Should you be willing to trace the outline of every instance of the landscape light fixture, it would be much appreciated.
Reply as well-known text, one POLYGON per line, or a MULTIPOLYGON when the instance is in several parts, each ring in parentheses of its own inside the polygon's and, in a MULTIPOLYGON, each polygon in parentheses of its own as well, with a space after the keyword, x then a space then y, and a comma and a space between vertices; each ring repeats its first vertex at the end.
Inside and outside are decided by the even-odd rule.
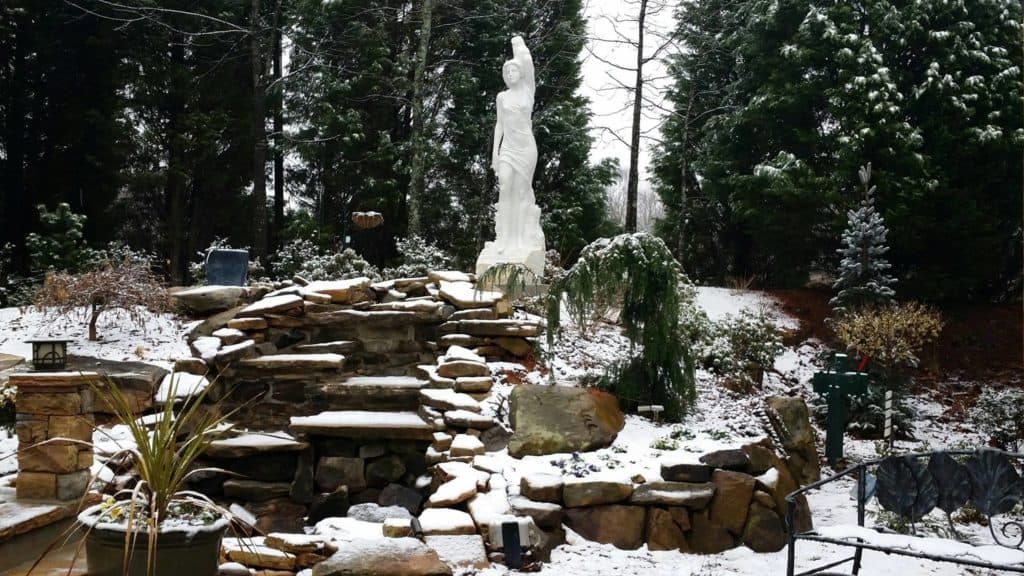
POLYGON ((51 370, 64 370, 67 365, 67 343, 74 341, 70 339, 52 338, 41 338, 24 341, 32 345, 32 363, 35 370, 44 371, 51 370))

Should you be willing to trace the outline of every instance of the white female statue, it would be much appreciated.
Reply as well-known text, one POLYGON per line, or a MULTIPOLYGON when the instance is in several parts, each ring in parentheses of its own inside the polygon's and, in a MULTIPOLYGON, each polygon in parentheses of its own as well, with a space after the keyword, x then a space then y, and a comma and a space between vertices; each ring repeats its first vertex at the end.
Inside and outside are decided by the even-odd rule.
POLYGON ((517 36, 512 39, 513 58, 505 62, 502 69, 502 75, 508 89, 498 94, 496 101, 497 116, 492 149, 492 166, 498 178, 499 197, 496 209, 495 223, 496 239, 492 242, 487 242, 477 261, 476 271, 479 275, 492 265, 499 263, 523 263, 538 276, 542 275, 544 266, 545 239, 540 223, 540 209, 536 204, 531 182, 538 157, 536 143, 532 130, 532 111, 534 102, 535 82, 532 57, 522 38, 517 36))

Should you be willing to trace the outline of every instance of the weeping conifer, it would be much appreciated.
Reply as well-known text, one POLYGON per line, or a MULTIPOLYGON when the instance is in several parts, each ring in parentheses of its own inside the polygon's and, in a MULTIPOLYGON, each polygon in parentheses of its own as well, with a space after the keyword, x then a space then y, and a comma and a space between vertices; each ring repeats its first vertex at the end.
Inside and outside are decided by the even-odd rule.
POLYGON ((680 267, 662 240, 643 233, 599 239, 584 248, 579 259, 563 278, 552 285, 548 297, 549 346, 553 344, 560 321, 563 301, 570 316, 577 324, 585 324, 604 303, 621 302, 621 322, 632 346, 630 358, 611 364, 601 383, 629 405, 662 404, 668 419, 680 419, 692 410, 696 397, 693 356, 681 337, 679 284, 682 278, 680 267))

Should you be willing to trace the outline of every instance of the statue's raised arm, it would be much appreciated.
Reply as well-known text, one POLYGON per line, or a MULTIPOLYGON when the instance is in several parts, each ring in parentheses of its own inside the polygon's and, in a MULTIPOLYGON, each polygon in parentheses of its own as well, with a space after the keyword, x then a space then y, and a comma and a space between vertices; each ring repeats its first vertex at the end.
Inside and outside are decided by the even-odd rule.
POLYGON ((515 36, 511 41, 513 52, 513 58, 518 64, 522 72, 522 79, 525 84, 532 98, 535 90, 535 76, 534 65, 531 54, 524 41, 521 36, 515 36))

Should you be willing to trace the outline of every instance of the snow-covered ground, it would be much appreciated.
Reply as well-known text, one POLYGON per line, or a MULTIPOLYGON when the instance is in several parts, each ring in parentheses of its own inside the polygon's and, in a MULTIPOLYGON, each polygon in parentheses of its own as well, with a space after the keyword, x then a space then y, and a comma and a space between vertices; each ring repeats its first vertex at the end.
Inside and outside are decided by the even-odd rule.
MULTIPOLYGON (((611 447, 575 456, 569 454, 513 459, 504 452, 488 454, 500 465, 510 490, 517 490, 521 475, 532 472, 595 474, 629 478, 639 473, 649 481, 659 479, 661 459, 692 460, 706 452, 754 441, 767 434, 761 410, 764 396, 778 393, 810 396, 810 380, 824 346, 814 339, 784 350, 756 395, 737 394, 717 386, 709 374, 698 373, 699 398, 695 412, 681 424, 656 423, 637 416, 627 416, 625 427, 611 447)), ((757 554, 743 547, 711 556, 640 550, 626 551, 586 541, 570 533, 568 544, 558 548, 540 573, 554 575, 652 575, 697 576, 724 575, 757 576, 784 574, 787 553, 757 554)), ((76 352, 116 359, 147 361, 164 365, 178 356, 189 354, 183 336, 188 327, 171 316, 151 317, 144 331, 111 317, 101 320, 100 332, 106 338, 95 344, 84 340, 84 323, 57 325, 33 310, 1 309, 0 314, 0 352, 27 355, 31 351, 21 342, 30 336, 68 334, 78 337, 76 352)), ((571 327, 556 351, 555 369, 561 379, 599 370, 609 359, 628 352, 629 344, 612 325, 601 324, 582 330, 571 327)), ((916 423, 917 442, 898 442, 898 451, 983 446, 986 440, 959 422, 947 422, 941 417, 946 409, 941 398, 910 397, 920 415, 916 423)), ((798 324, 762 293, 720 288, 698 288, 697 304, 713 319, 747 308, 765 308, 781 328, 794 328, 798 324)), ((851 495, 853 480, 841 480, 809 495, 810 508, 817 526, 856 524, 856 507, 851 495)), ((939 563, 867 552, 862 573, 882 576, 988 574, 939 563)), ((851 551, 802 541, 796 549, 802 569, 847 555, 851 551)), ((130 444, 124 426, 97 432, 98 453, 111 453, 130 444)), ((879 457, 874 442, 846 439, 846 458, 855 462, 879 457)), ((15 472, 15 441, 0 430, 0 476, 15 472)), ((542 382, 546 376, 513 363, 491 368, 516 373, 521 380, 542 382)), ((484 409, 499 410, 500 399, 508 394, 512 385, 499 382, 484 409)), ((505 569, 497 565, 480 573, 489 576, 504 574, 505 569)), ((975 526, 957 526, 960 531, 973 534, 985 529, 975 526)), ((823 475, 832 473, 826 466, 823 475)))
POLYGON ((31 345, 24 342, 28 339, 47 337, 63 337, 75 339, 69 346, 69 355, 91 356, 120 361, 142 361, 170 368, 175 358, 191 356, 184 337, 187 329, 191 326, 172 314, 156 315, 145 313, 146 322, 142 325, 137 325, 124 313, 117 310, 106 311, 100 315, 97 328, 100 340, 89 342, 85 310, 71 317, 55 318, 33 307, 21 308, 0 308, 0 352, 31 358, 31 345))

